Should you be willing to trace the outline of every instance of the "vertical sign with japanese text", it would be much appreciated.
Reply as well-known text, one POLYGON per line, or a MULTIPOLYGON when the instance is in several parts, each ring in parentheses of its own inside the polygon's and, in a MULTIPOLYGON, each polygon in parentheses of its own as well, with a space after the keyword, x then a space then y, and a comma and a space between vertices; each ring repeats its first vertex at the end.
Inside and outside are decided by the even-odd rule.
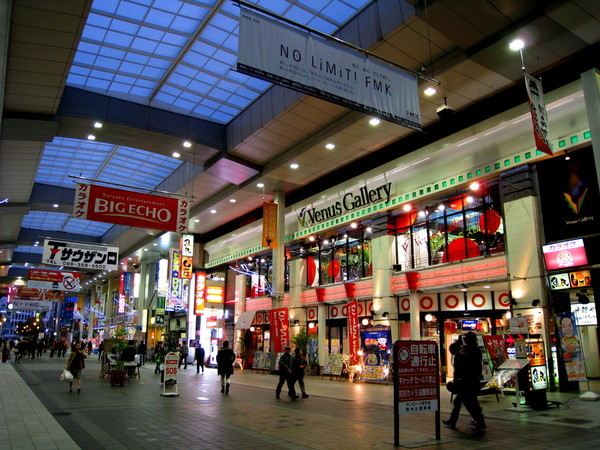
POLYGON ((206 272, 198 272, 194 275, 196 275, 195 292, 195 296, 194 311, 195 315, 203 315, 204 313, 205 294, 206 282, 206 272))
POLYGON ((272 248, 278 248, 277 232, 278 224, 278 204, 270 202, 263 202, 263 221, 262 244, 263 247, 272 248))
POLYGON ((549 138, 548 123, 548 117, 543 95, 542 85, 540 81, 526 73, 524 73, 525 83, 529 100, 529 105, 532 118, 534 133, 534 138, 537 150, 553 156, 549 138))
POLYGON ((269 312, 269 317, 271 329, 271 334, 273 341, 275 355, 284 351, 284 347, 290 345, 289 323, 288 314, 288 308, 271 309, 269 312))
POLYGON ((360 349, 360 337, 358 315, 358 304, 357 300, 353 300, 347 304, 347 316, 348 330, 349 348, 349 352, 351 357, 358 354, 358 352, 360 349))

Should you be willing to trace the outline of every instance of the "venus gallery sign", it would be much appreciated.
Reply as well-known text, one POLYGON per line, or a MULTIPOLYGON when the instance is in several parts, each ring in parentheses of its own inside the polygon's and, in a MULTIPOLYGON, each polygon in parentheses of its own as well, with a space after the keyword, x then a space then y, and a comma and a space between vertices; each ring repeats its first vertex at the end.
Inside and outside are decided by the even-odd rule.
POLYGON ((73 217, 77 218, 137 227, 179 232, 186 232, 189 215, 189 209, 190 205, 188 201, 179 199, 133 192, 101 186, 78 183, 76 193, 73 217))
POLYGON ((350 192, 343 195, 340 200, 329 206, 319 209, 315 208, 303 207, 297 215, 299 222, 302 227, 307 227, 333 218, 371 204, 383 202, 388 203, 391 197, 391 188, 392 182, 370 189, 365 186, 361 187, 357 193, 350 192))

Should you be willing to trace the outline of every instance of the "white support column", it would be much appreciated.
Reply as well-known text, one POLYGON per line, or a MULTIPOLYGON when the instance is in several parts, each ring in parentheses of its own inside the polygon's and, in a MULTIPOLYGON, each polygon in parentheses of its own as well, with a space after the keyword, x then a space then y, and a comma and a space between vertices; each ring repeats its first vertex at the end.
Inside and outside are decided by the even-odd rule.
POLYGON ((399 335, 399 325, 397 320, 389 320, 398 318, 397 304, 391 290, 391 279, 393 272, 392 264, 393 244, 393 237, 386 234, 375 237, 371 240, 371 259, 373 270, 373 301, 374 317, 377 325, 391 326, 392 342, 398 339, 399 335), (386 318, 381 317, 384 312, 388 313, 386 318))
POLYGON ((272 250, 273 258, 273 289, 275 293, 275 297, 273 301, 272 307, 275 308, 279 307, 284 294, 285 282, 285 263, 284 250, 285 216, 284 212, 285 200, 285 191, 274 191, 274 202, 278 204, 277 215, 277 236, 278 248, 272 250))
POLYGON ((306 259, 291 259, 289 266, 289 281, 290 287, 289 291, 290 301, 290 308, 297 308, 301 307, 301 298, 302 292, 306 284, 306 259))
POLYGON ((410 302, 410 320, 411 340, 421 340, 420 310, 420 296, 415 292, 411 292, 409 296, 410 302))
POLYGON ((319 304, 317 308, 318 322, 318 360, 319 366, 323 367, 325 363, 326 347, 326 335, 327 329, 326 325, 327 313, 327 309, 326 305, 319 304))

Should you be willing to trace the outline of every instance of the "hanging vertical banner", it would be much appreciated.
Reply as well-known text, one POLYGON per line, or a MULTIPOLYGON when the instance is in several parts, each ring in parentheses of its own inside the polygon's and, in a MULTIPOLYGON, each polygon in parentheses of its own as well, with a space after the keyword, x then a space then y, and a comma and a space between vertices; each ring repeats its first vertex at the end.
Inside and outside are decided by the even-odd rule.
POLYGON ((121 273, 120 278, 119 286, 118 303, 118 313, 121 314, 125 313, 125 311, 126 297, 124 293, 125 287, 125 273, 121 273))
POLYGON ((400 125, 420 130, 420 110, 416 77, 390 65, 344 45, 307 32, 241 7, 237 71, 305 93, 367 114, 371 114, 400 125))
POLYGON ((262 244, 263 247, 274 248, 278 248, 277 232, 278 224, 278 204, 270 202, 263 202, 263 221, 262 244))
POLYGON ((562 354, 569 381, 584 381, 587 379, 585 370, 584 357, 582 350, 581 343, 578 336, 578 330, 572 313, 556 314, 556 323, 558 328, 560 340, 560 346, 562 350, 562 354))
POLYGON ((180 277, 181 255, 181 251, 177 250, 171 250, 170 269, 169 278, 170 276, 169 284, 169 288, 166 307, 166 311, 174 311, 182 308, 182 281, 180 277))
POLYGON ((133 273, 129 272, 124 272, 122 273, 123 279, 123 288, 121 293, 125 295, 126 296, 131 296, 132 294, 133 273))
POLYGON ((195 298, 194 311, 195 315, 203 315, 204 313, 205 296, 206 278, 206 272, 197 272, 196 275, 195 294, 195 298))
POLYGON ((194 239, 193 235, 189 234, 183 234, 181 238, 180 246, 181 248, 182 256, 187 257, 193 257, 193 251, 194 239))
POLYGON ((353 300, 347 304, 347 319, 348 329, 349 349, 349 353, 351 357, 355 357, 360 349, 360 336, 358 316, 358 304, 357 300, 353 300))
POLYGON ((181 256, 180 278, 188 280, 192 278, 193 272, 193 258, 189 256, 185 256, 181 256))
POLYGON ((288 313, 288 308, 280 308, 278 309, 271 309, 269 312, 269 317, 271 330, 271 334, 273 341, 275 355, 284 351, 285 346, 289 346, 290 344, 289 324, 288 313))
POLYGON ((525 73, 525 83, 529 100, 529 105, 532 118, 534 133, 534 137, 537 150, 552 155, 552 150, 550 144, 548 126, 548 119, 547 112, 544 100, 541 81, 525 73))

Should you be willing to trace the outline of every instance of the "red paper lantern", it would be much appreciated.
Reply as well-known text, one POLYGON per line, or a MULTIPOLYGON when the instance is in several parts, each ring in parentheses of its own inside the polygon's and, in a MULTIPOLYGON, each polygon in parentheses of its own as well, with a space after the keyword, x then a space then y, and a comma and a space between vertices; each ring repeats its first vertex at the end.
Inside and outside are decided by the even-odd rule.
POLYGON ((476 242, 471 239, 465 238, 457 238, 452 241, 448 246, 447 250, 444 254, 443 258, 443 262, 457 261, 480 255, 481 254, 478 246, 476 242))
POLYGON ((339 275, 340 271, 340 265, 339 261, 335 260, 329 264, 328 269, 328 273, 332 280, 335 280, 338 275, 339 275))
POLYGON ((490 208, 480 215, 479 222, 479 227, 481 231, 485 234, 490 235, 494 234, 498 229, 501 223, 501 215, 496 211, 490 208))
POLYGON ((307 259, 307 282, 308 286, 312 286, 315 280, 316 272, 316 267, 315 260, 312 256, 308 256, 307 259))
POLYGON ((350 299, 354 298, 355 290, 355 283, 345 283, 344 286, 346 291, 346 295, 348 299, 350 299))
POLYGON ((325 295, 326 289, 323 287, 318 287, 314 290, 316 290, 316 293, 318 302, 323 303, 325 300, 325 295))
POLYGON ((407 280, 408 286, 410 291, 416 291, 418 287, 419 272, 407 272, 405 273, 407 280))

